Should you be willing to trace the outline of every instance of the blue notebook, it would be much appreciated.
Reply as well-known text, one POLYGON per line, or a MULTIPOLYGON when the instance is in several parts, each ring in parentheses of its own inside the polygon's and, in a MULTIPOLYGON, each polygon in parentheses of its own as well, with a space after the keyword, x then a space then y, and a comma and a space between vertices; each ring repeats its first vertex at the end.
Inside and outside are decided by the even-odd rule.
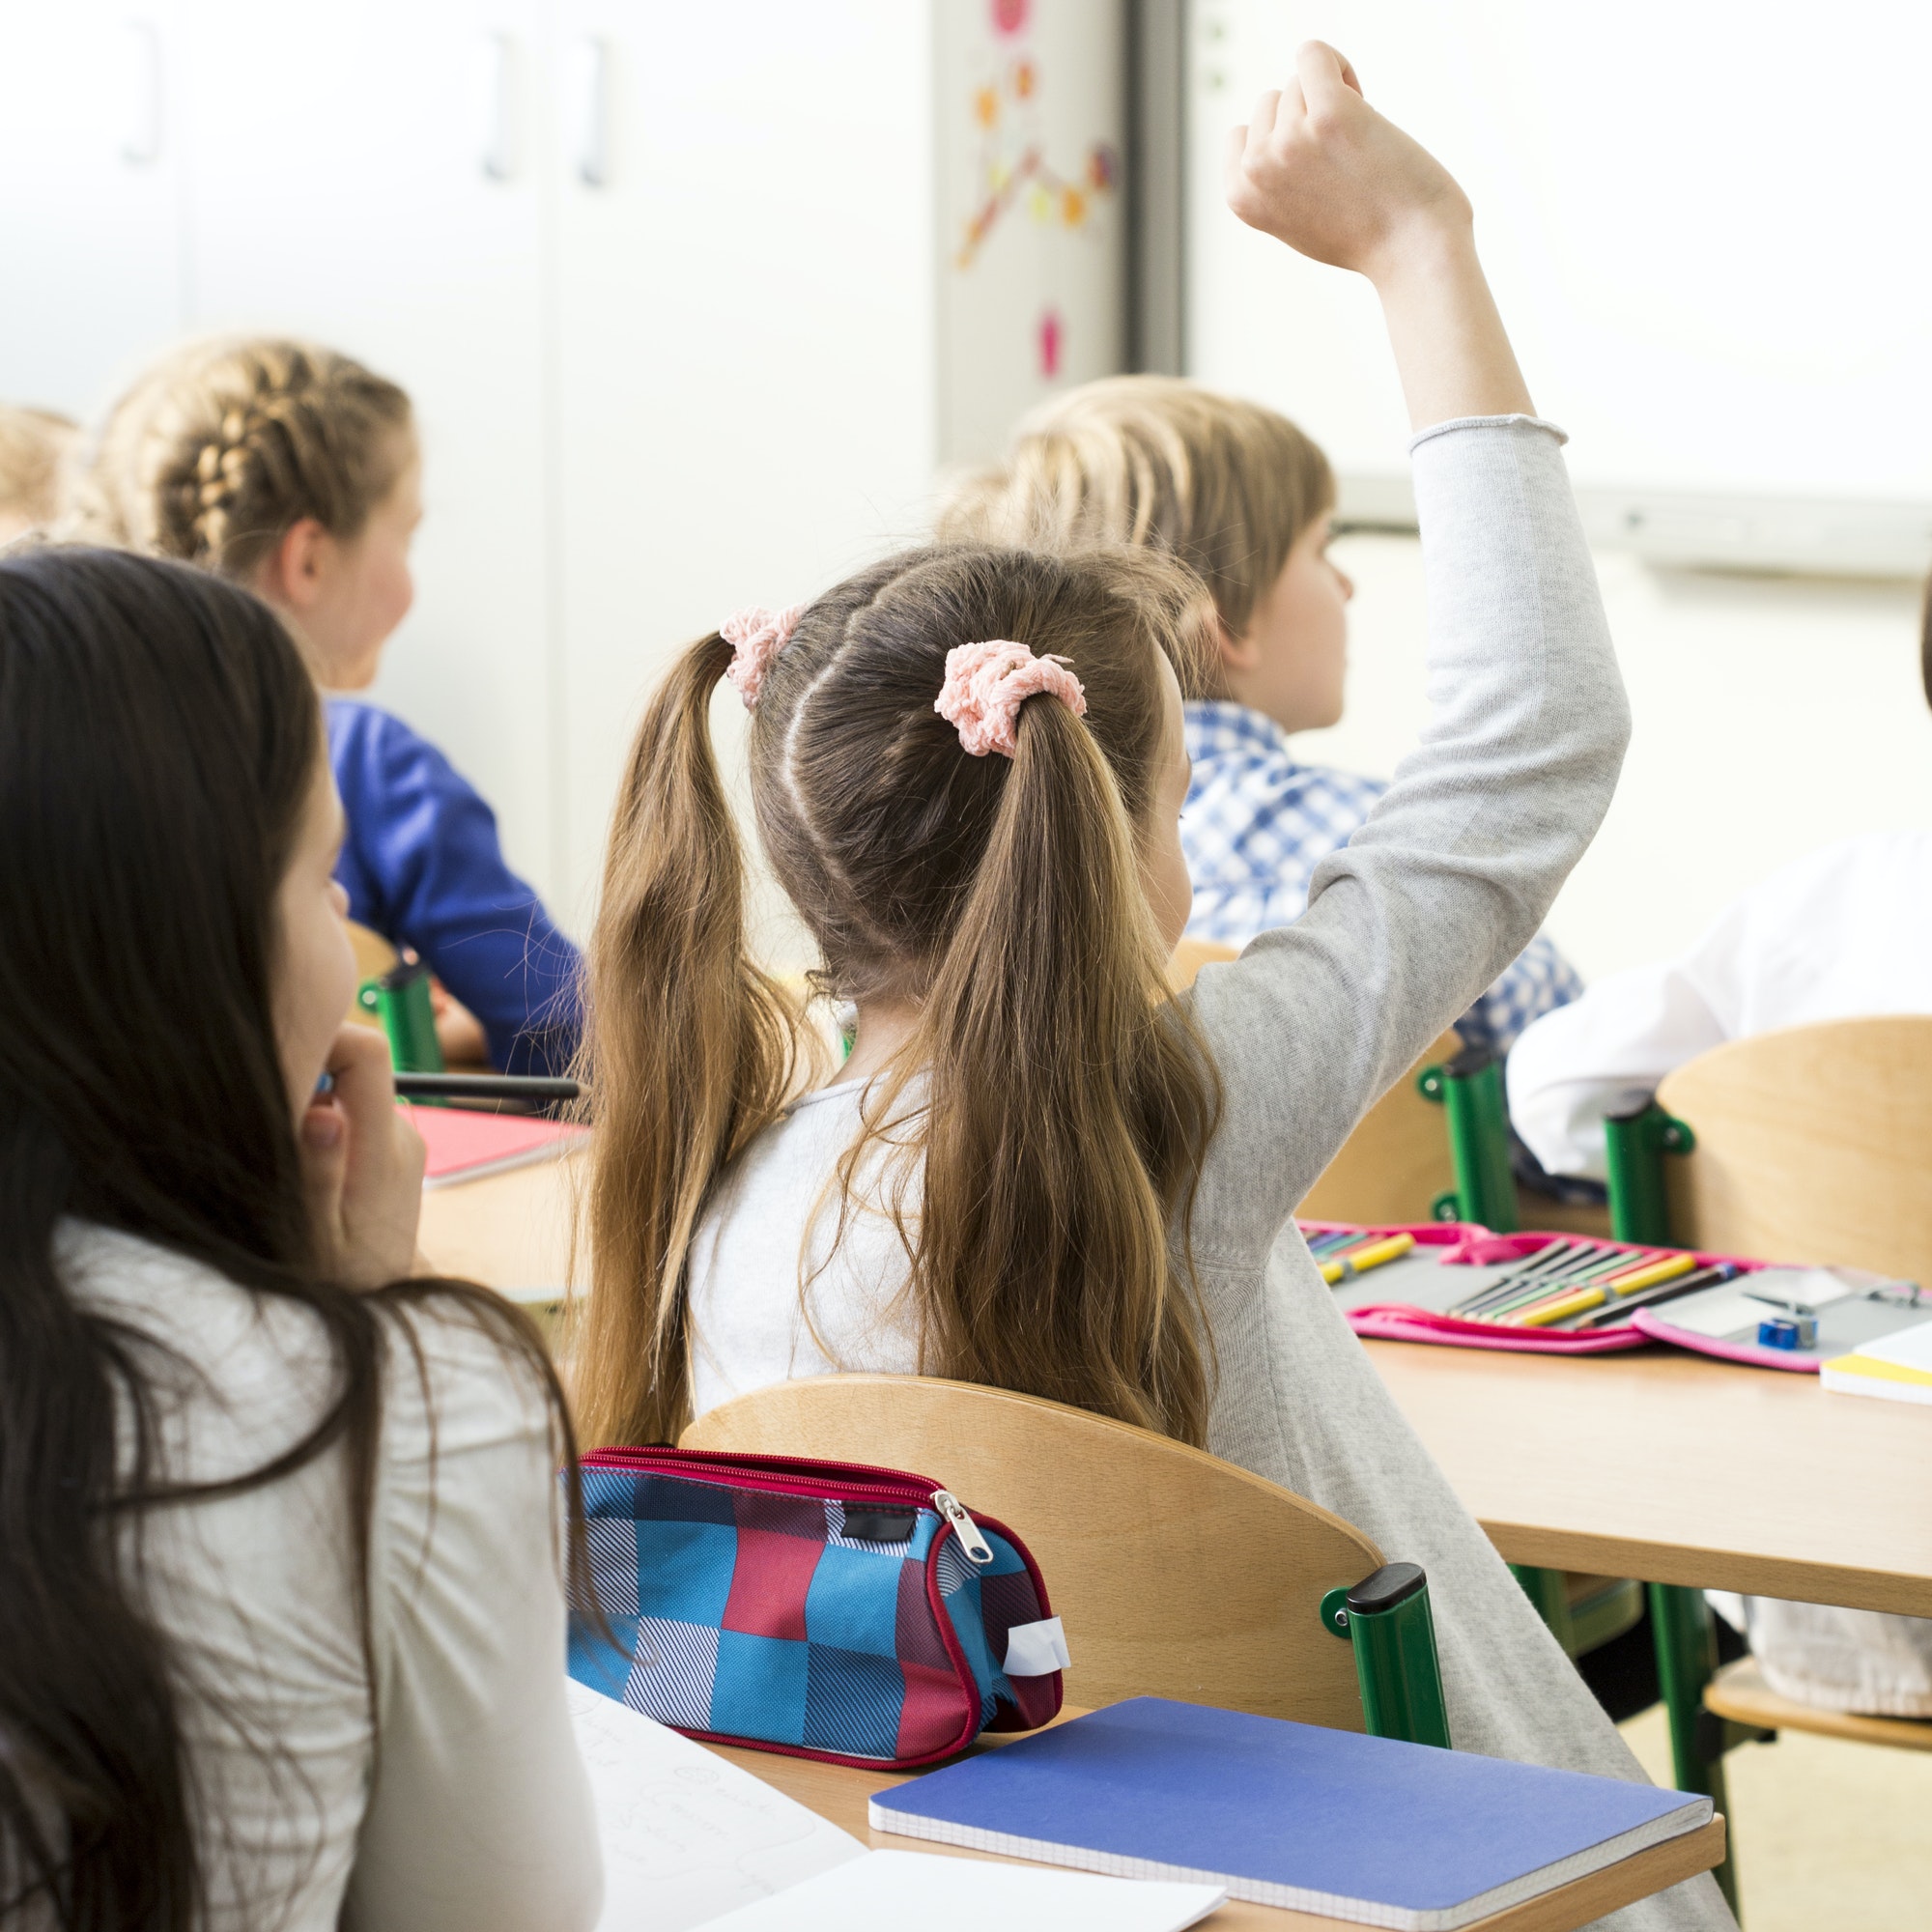
POLYGON ((1652 1787, 1155 1698, 1138 1698, 1106 1708, 876 1794, 868 1804, 871 1826, 890 1833, 1121 1876, 1223 1884, 1233 1897, 1411 1932, 1449 1932, 1707 1823, 1712 1801, 1652 1787))

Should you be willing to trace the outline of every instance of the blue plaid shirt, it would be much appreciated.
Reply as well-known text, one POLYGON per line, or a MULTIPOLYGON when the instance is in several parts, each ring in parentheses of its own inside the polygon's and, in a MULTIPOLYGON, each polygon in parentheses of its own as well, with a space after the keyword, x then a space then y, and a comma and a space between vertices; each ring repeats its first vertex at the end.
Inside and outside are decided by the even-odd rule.
MULTIPOLYGON (((1291 923, 1305 911, 1311 875, 1321 859, 1346 844, 1388 787, 1384 781, 1295 761, 1288 733, 1266 716, 1236 702, 1198 701, 1185 706, 1186 743, 1194 773, 1179 829, 1195 894, 1186 936, 1242 947, 1263 931, 1291 923)), ((1531 1020, 1580 996, 1581 979, 1546 936, 1540 935, 1456 1025, 1467 1044, 1482 1044, 1499 1059, 1531 1020)))

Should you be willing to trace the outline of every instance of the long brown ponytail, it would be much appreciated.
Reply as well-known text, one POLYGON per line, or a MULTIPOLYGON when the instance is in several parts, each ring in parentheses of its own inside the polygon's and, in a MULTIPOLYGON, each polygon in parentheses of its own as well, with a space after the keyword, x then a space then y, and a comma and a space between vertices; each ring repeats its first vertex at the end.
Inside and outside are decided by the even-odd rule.
POLYGON ((600 913, 586 961, 591 999, 582 1057, 599 1099, 599 1141, 587 1204, 594 1243, 595 1293, 576 1309, 576 1406, 587 1439, 598 1442, 672 1440, 686 1418, 684 1259, 717 1171, 773 1117, 793 1082, 801 1043, 783 990, 751 961, 745 950, 744 864, 708 731, 708 703, 732 652, 715 632, 686 650, 654 696, 634 744, 612 819, 600 913))
MULTIPOLYGON (((963 547, 920 551, 879 564, 816 600, 766 675, 749 735, 753 800, 772 867, 821 947, 825 980, 845 998, 912 998, 923 1006, 913 1048, 867 1094, 867 1136, 842 1164, 846 1189, 881 1138, 919 1159, 918 1208, 903 1218, 923 1371, 1038 1393, 1200 1442, 1206 1432, 1210 1378, 1185 1237, 1195 1173, 1217 1111, 1216 1079, 1181 1009, 1169 1002, 1136 853, 1170 727, 1163 660, 1192 679, 1208 634, 1208 598, 1185 567, 1143 551, 1064 557, 963 547), (1084 721, 1048 697, 1022 707, 1015 758, 971 756, 934 708, 950 646, 995 638, 1070 659, 1088 693, 1084 721)), ((715 635, 691 647, 656 696, 633 748, 590 959, 591 1062, 602 1141, 590 1212, 596 1269, 579 1350, 578 1416, 590 1439, 667 1439, 689 1416, 685 1265, 692 1237, 724 1163, 779 1112, 799 1073, 799 1037, 779 991, 745 956, 741 861, 705 725, 708 700, 729 654, 715 635)))

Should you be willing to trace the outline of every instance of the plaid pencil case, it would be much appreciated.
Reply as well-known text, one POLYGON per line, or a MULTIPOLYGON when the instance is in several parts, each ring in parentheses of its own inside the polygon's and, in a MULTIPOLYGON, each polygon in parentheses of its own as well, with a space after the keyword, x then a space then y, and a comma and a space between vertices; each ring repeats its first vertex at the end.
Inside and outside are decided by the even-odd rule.
POLYGON ((580 1682, 696 1738, 871 1768, 923 1765, 961 1751, 982 1729, 1032 1730, 1060 1709, 1065 1643, 1037 1566, 1019 1539, 996 1520, 972 1517, 945 1488, 916 1474, 827 1462, 648 1448, 597 1450, 582 1460, 582 1487, 593 1584, 617 1649, 580 1612, 572 1615, 568 1670, 580 1682))

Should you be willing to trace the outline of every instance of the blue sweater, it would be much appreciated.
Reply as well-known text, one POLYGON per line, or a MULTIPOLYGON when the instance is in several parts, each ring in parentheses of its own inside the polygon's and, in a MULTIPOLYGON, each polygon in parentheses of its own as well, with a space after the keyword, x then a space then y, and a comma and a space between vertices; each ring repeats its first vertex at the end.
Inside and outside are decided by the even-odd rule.
POLYGON ((520 1073, 563 1072, 577 1047, 581 959, 573 944, 555 928, 534 890, 509 870, 502 856, 493 810, 440 753, 395 717, 366 703, 330 697, 326 705, 330 759, 349 826, 336 875, 348 894, 351 917, 419 955, 453 996, 473 1012, 485 1028, 492 1062, 500 1069, 520 1073))

